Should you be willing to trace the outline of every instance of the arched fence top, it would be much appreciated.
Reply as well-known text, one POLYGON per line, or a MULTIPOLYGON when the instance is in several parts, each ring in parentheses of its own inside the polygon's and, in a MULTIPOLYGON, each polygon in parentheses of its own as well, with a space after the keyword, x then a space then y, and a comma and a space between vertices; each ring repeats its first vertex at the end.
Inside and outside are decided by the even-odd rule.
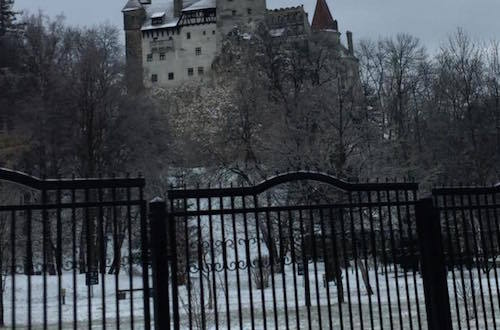
POLYGON ((253 186, 245 187, 219 188, 183 189, 173 189, 169 190, 169 199, 197 198, 223 197, 240 196, 251 196, 260 194, 272 188, 281 184, 298 181, 313 181, 328 184, 339 189, 347 192, 358 191, 392 191, 396 190, 405 191, 418 190, 418 183, 398 183, 394 182, 382 183, 353 183, 344 181, 326 173, 310 171, 296 171, 294 172, 289 172, 276 175, 253 186))
POLYGON ((0 168, 0 181, 16 184, 37 190, 53 190, 76 189, 121 188, 145 187, 145 178, 109 178, 75 179, 41 179, 28 174, 3 168, 0 168))

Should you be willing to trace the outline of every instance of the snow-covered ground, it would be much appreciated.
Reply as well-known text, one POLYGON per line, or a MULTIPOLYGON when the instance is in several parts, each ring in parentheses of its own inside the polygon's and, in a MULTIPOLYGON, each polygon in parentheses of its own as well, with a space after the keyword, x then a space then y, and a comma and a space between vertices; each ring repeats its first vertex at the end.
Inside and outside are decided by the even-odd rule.
MULTIPOLYGON (((391 324, 396 329, 419 329, 418 306, 421 329, 427 329, 422 281, 418 273, 415 281, 411 272, 407 273, 408 292, 403 272, 396 277, 392 270, 386 275, 380 271, 376 276, 373 270, 369 271, 370 281, 375 294, 368 296, 360 274, 357 282, 356 273, 352 268, 343 274, 345 301, 339 308, 336 283, 329 283, 328 291, 322 280, 324 265, 318 262, 318 291, 314 269, 314 264, 310 264, 310 279, 311 307, 305 307, 305 289, 303 276, 298 275, 294 278, 291 264, 285 267, 285 289, 282 274, 274 274, 274 290, 277 304, 273 304, 273 287, 271 281, 269 288, 264 290, 264 309, 260 290, 252 289, 254 329, 262 329, 265 321, 268 329, 296 328, 330 328, 330 323, 335 328, 340 328, 342 322, 344 329, 359 329, 363 326, 367 329, 391 328, 391 324), (376 287, 377 276, 379 287, 378 293, 376 287), (349 277, 349 293, 346 285, 349 277), (297 291, 293 286, 297 281, 297 291)), ((228 282, 229 306, 226 305, 224 270, 216 273, 217 310, 219 328, 227 328, 228 320, 231 328, 240 328, 240 321, 244 329, 252 329, 252 322, 247 271, 241 270, 240 277, 239 301, 236 271, 227 271, 228 282)), ((142 291, 137 291, 132 300, 127 292, 127 299, 119 301, 120 324, 123 329, 131 328, 131 302, 134 317, 134 329, 144 329, 144 311, 142 291)), ((25 328, 28 320, 27 287, 27 276, 16 275, 16 328, 25 328)), ((490 285, 493 289, 490 300, 486 276, 480 278, 485 294, 486 322, 500 324, 500 302, 496 292, 496 281, 490 273, 490 285)), ((43 328, 43 276, 32 276, 32 319, 33 329, 43 328)), ((473 278, 477 310, 472 307, 472 296, 466 293, 469 312, 469 324, 471 329, 484 329, 485 321, 479 290, 480 284, 477 275, 473 278)), ((116 328, 116 309, 115 276, 106 275, 105 320, 107 329, 116 328)), ((49 276, 47 290, 47 316, 50 329, 58 329, 58 303, 57 277, 49 276)), ((88 328, 88 293, 84 275, 78 275, 77 306, 78 328, 88 328)), ((73 327, 73 304, 72 273, 62 275, 62 287, 66 289, 66 304, 62 306, 63 329, 73 327)), ((199 277, 192 273, 191 278, 192 307, 191 324, 195 330, 201 327, 201 315, 199 277)), ((103 327, 102 289, 101 284, 94 286, 91 301, 92 328, 99 329, 103 327)), ((453 320, 456 328, 459 322, 462 328, 467 327, 464 294, 457 295, 461 318, 457 318, 452 276, 449 272, 449 286, 453 320)), ((205 315, 207 329, 215 329, 215 306, 209 307, 208 285, 213 288, 212 273, 208 273, 210 280, 204 279, 205 315)), ((182 329, 189 329, 187 286, 180 286, 179 297, 181 325, 182 329)), ((4 300, 6 325, 12 326, 11 277, 6 277, 4 300)), ((125 273, 119 276, 120 290, 129 288, 129 278, 125 273)), ((134 288, 142 288, 142 276, 133 276, 134 288)), ((462 282, 456 282, 457 286, 462 286, 462 282)), ((470 282, 466 282, 466 286, 470 287, 470 282)))

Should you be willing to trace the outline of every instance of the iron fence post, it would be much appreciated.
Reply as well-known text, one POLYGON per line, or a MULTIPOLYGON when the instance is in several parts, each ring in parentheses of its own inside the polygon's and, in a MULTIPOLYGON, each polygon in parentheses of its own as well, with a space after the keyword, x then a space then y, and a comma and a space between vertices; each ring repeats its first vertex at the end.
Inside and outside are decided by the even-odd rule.
POLYGON ((447 273, 443 248, 442 241, 439 211, 434 207, 432 198, 426 198, 418 201, 416 205, 416 220, 421 258, 421 269, 424 287, 428 327, 429 330, 452 330, 451 312, 447 282, 447 273))
POLYGON ((166 203, 161 198, 156 198, 148 204, 150 209, 151 233, 151 258, 153 274, 154 311, 155 329, 159 330, 170 329, 170 313, 168 287, 169 272, 168 271, 167 240, 167 229, 166 222, 167 218, 166 203))

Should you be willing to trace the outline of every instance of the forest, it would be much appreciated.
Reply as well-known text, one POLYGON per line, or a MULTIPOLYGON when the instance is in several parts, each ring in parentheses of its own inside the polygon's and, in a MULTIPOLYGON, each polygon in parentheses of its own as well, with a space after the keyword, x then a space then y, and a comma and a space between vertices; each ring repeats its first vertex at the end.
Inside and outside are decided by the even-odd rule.
POLYGON ((158 88, 134 93, 127 90, 124 77, 125 57, 119 28, 113 26, 73 27, 61 17, 50 18, 42 14, 9 15, 9 5, 2 9, 0 39, 0 165, 40 176, 53 177, 91 177, 140 172, 149 180, 151 190, 162 189, 173 178, 192 184, 234 180, 251 183, 290 169, 313 169, 334 174, 340 178, 410 178, 429 186, 437 184, 490 184, 498 180, 500 151, 500 42, 473 40, 464 29, 458 29, 434 52, 429 52, 422 41, 410 35, 400 34, 376 40, 363 40, 355 45, 356 60, 347 65, 336 47, 316 36, 308 42, 291 42, 273 39, 262 26, 249 41, 241 32, 225 40, 224 49, 204 82, 188 84, 170 90, 158 88))

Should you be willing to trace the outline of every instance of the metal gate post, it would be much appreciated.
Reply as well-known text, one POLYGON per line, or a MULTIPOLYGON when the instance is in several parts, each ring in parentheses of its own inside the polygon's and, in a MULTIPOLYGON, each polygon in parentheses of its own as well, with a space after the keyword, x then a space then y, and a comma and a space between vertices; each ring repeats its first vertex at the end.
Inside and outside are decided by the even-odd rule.
POLYGON ((421 260, 421 270, 423 281, 427 316, 428 330, 452 330, 451 312, 447 282, 447 273, 443 248, 442 241, 439 211, 434 207, 432 198, 426 198, 418 201, 416 205, 416 221, 419 241, 421 260))
POLYGON ((154 314, 155 326, 155 330, 166 330, 171 329, 170 320, 169 294, 168 287, 169 277, 167 247, 167 228, 166 224, 167 218, 166 203, 160 198, 156 198, 149 203, 150 210, 151 232, 151 258, 153 273, 154 314))

